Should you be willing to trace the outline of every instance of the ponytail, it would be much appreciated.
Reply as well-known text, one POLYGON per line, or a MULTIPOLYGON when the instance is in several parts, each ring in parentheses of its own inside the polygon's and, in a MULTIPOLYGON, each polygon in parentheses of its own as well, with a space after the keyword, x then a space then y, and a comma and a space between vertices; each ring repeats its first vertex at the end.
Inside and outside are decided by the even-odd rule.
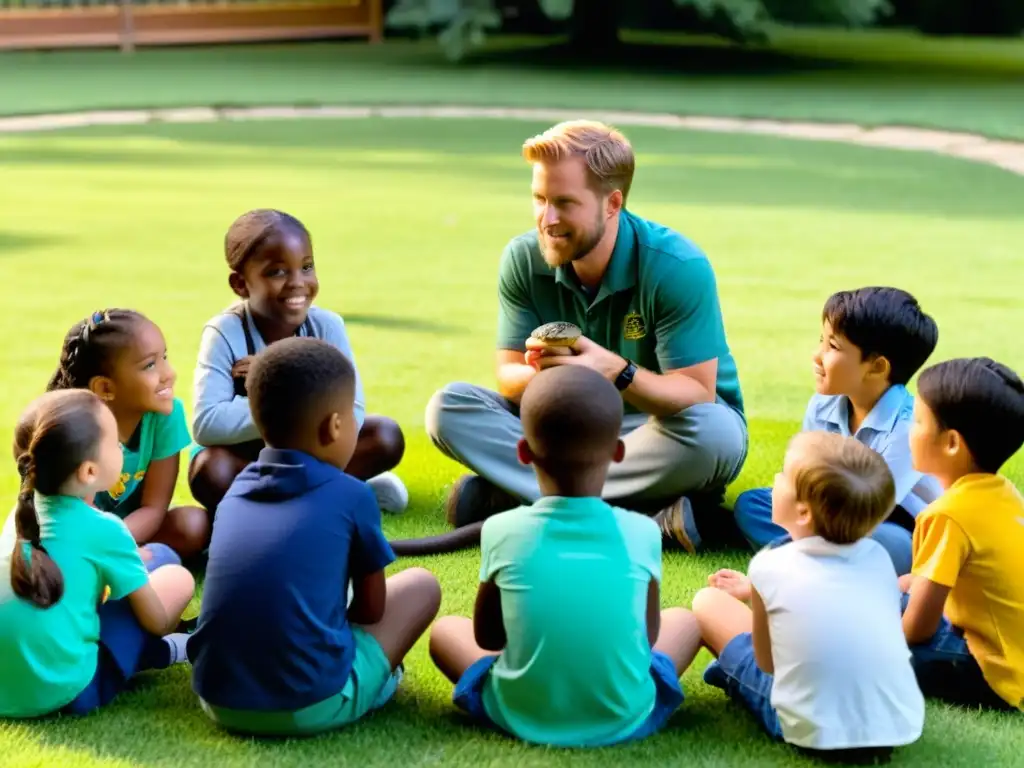
POLYGON ((41 542, 41 530, 34 503, 36 472, 35 463, 30 453, 23 453, 18 458, 17 464, 22 481, 15 512, 15 521, 17 537, 11 561, 11 583, 13 591, 16 595, 33 603, 40 608, 46 609, 60 601, 64 592, 64 579, 59 567, 51 558, 41 542))

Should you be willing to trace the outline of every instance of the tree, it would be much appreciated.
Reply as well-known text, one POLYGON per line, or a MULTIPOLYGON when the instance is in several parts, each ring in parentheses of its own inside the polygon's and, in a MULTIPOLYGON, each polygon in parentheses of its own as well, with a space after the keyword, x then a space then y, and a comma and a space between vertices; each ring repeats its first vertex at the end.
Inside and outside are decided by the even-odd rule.
POLYGON ((455 61, 462 58, 471 47, 482 44, 488 31, 501 28, 503 18, 525 6, 540 10, 551 19, 565 23, 571 44, 582 54, 598 54, 614 46, 625 14, 635 19, 665 11, 666 7, 676 6, 685 10, 701 32, 713 32, 740 42, 765 39, 768 24, 773 21, 857 26, 869 23, 888 7, 888 0, 628 0, 449 0, 398 0, 385 19, 391 29, 414 29, 420 32, 439 31, 439 39, 447 56, 455 61))

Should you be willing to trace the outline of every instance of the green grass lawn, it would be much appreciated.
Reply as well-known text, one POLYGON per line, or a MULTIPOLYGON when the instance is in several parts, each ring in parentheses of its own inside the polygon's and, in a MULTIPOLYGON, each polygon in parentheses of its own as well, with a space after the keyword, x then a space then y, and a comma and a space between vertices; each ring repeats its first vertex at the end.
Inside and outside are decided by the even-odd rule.
POLYGON ((772 46, 739 49, 716 40, 628 32, 622 54, 596 65, 578 62, 548 39, 494 39, 461 67, 445 62, 435 42, 393 41, 381 46, 339 43, 138 50, 134 55, 84 51, 0 54, 0 113, 60 111, 88 108, 301 103, 418 104, 458 104, 642 110, 686 114, 848 121, 871 125, 894 123, 979 132, 998 137, 1024 139, 1024 40, 935 40, 900 32, 849 33, 779 29, 772 46))
MULTIPOLYGON (((384 521, 392 537, 442 530, 438 499, 460 469, 433 450, 423 432, 423 409, 433 390, 453 379, 492 383, 496 268, 505 241, 531 226, 527 169, 517 157, 521 140, 547 126, 523 122, 374 119, 97 128, 51 134, 0 137, 0 251, 5 269, 6 340, 0 349, 0 423, 11 424, 21 407, 42 389, 54 366, 66 327, 98 306, 131 306, 146 312, 165 331, 179 376, 178 393, 189 404, 192 367, 202 324, 231 300, 220 243, 232 218, 253 206, 275 206, 298 215, 313 232, 321 284, 320 304, 346 316, 371 409, 398 418, 410 445, 400 472, 411 490, 412 506, 405 516, 384 521)), ((631 203, 633 211, 681 229, 707 250, 717 271, 730 342, 737 357, 751 424, 751 458, 731 492, 770 481, 811 391, 810 361, 823 300, 834 290, 873 284, 895 284, 915 292, 942 327, 936 358, 986 353, 1024 371, 1019 280, 1024 226, 1024 180, 991 168, 928 155, 809 142, 635 128, 629 131, 640 157, 631 203)), ((644 743, 601 752, 562 752, 526 747, 465 727, 450 705, 450 687, 432 667, 422 641, 411 655, 405 687, 388 708, 345 732, 305 741, 263 743, 224 736, 207 723, 190 691, 187 669, 142 675, 135 690, 88 719, 0 725, 0 764, 16 766, 103 766, 508 765, 602 765, 608 760, 650 764, 791 766, 805 764, 785 747, 769 745, 744 714, 701 681, 706 653, 683 680, 688 698, 665 732, 644 743)), ((930 704, 924 737, 896 759, 902 766, 1012 765, 1024 749, 1024 734, 1015 718, 957 711, 930 704)), ((687 604, 713 568, 744 565, 742 554, 692 557, 667 554, 663 604, 687 604)), ((469 612, 475 590, 478 552, 415 561, 437 572, 444 589, 443 612, 469 612)), ((14 463, 0 462, 0 489, 9 500, 17 489, 14 463)), ((1017 456, 1007 471, 1024 485, 1024 457, 1017 456)))

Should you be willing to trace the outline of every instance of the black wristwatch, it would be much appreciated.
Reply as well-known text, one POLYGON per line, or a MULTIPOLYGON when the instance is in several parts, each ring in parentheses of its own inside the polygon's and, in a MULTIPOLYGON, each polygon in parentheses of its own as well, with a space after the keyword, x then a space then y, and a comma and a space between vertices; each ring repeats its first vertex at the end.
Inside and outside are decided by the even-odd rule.
POLYGON ((627 359, 625 368, 620 372, 614 382, 615 387, 620 391, 627 389, 633 381, 637 368, 634 362, 627 359))

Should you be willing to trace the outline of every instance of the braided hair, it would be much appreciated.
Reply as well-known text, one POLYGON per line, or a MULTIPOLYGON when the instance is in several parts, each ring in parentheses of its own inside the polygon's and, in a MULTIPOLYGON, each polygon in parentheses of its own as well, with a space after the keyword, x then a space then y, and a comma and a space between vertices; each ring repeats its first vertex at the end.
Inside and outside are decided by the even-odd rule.
POLYGON ((142 314, 133 310, 116 308, 97 311, 71 327, 64 340, 59 363, 47 386, 47 391, 62 389, 87 389, 93 377, 109 374, 111 361, 115 353, 121 350, 130 342, 136 322, 145 318, 142 314))
POLYGON ((42 608, 48 608, 59 602, 64 592, 64 580, 60 568, 50 556, 42 542, 42 532, 35 505, 35 494, 56 495, 84 462, 96 457, 101 436, 99 413, 102 403, 91 391, 80 389, 50 391, 31 403, 22 414, 16 427, 13 450, 21 482, 15 513, 16 541, 11 560, 11 583, 14 594, 42 608))
POLYGON ((256 209, 243 214, 234 221, 225 236, 225 257, 229 267, 234 272, 241 272, 246 261, 266 245, 289 235, 296 235, 304 239, 312 250, 312 243, 310 234, 304 225, 296 218, 286 213, 272 209, 256 209))

